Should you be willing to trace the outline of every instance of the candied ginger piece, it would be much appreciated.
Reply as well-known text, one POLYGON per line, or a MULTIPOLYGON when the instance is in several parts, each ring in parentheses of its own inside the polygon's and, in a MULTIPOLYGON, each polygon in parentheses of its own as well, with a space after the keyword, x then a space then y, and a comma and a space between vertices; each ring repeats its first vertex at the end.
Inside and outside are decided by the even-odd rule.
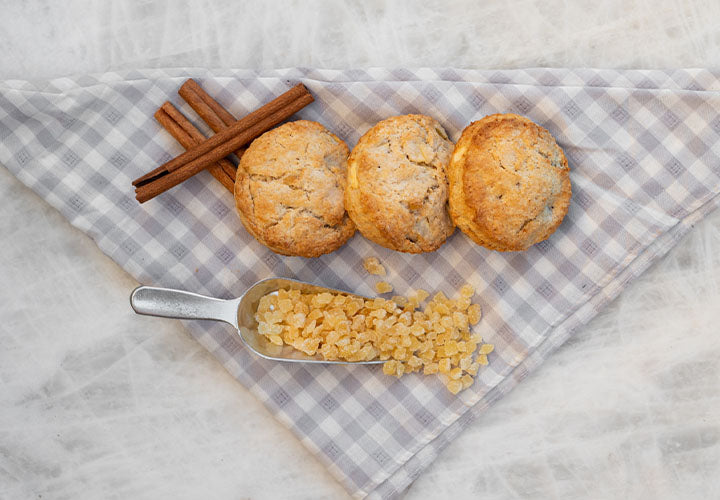
POLYGON ((396 360, 387 360, 383 365, 383 373, 387 375, 394 375, 396 372, 397 368, 397 364, 398 364, 396 360))
POLYGON ((446 385, 447 389, 453 394, 456 394, 462 390, 463 386, 462 382, 459 380, 449 380, 446 385))
POLYGON ((459 353, 457 342, 453 340, 451 340, 445 343, 445 355, 448 356, 453 356, 459 353))
POLYGON ((386 271, 383 265, 379 261, 376 257, 368 257, 363 260, 363 265, 366 270, 371 274, 381 276, 386 276, 386 271))
POLYGON ((468 328, 468 317, 464 314, 457 311, 453 313, 453 322, 455 327, 459 329, 464 330, 468 328))
POLYGON ((344 295, 337 295, 333 297, 332 304, 335 307, 342 306, 348 299, 348 297, 344 295))
POLYGON ((437 304, 445 304, 449 301, 448 300, 445 294, 441 291, 438 291, 432 299, 432 303, 433 302, 437 304))
POLYGON ((433 362, 424 365, 423 372, 425 375, 436 374, 438 373, 438 363, 433 362))
POLYGON ((387 282, 383 281, 381 281, 375 284, 375 288, 377 292, 382 294, 392 292, 393 288, 391 284, 387 282))
POLYGON ((408 304, 408 300, 406 297, 402 296, 394 296, 390 299, 396 304, 401 307, 403 307, 408 304))
POLYGON ((467 316, 470 324, 473 325, 477 324, 481 318, 481 309, 479 304, 471 304, 467 310, 467 316))
POLYGON ((408 360, 408 365, 412 368, 417 368, 421 366, 422 366, 422 360, 416 356, 412 355, 408 360))
POLYGON ((458 311, 464 312, 468 309, 471 304, 471 298, 462 297, 454 301, 454 308, 458 311))
POLYGON ((446 374, 450 372, 451 368, 451 362, 450 358, 442 358, 438 363, 440 373, 444 373, 446 374))
POLYGON ((422 289, 417 289, 414 295, 414 296, 419 304, 420 303, 424 301, 428 298, 430 294, 426 290, 422 289))
POLYGON ((461 297, 468 298, 472 297, 475 293, 475 290, 473 286, 467 283, 461 287, 459 292, 461 297))
POLYGON ((478 351, 479 354, 485 355, 491 353, 494 349, 494 345, 490 344, 483 344, 478 351))
POLYGON ((275 335, 279 335, 282 331, 282 326, 280 325, 265 323, 259 323, 258 328, 258 333, 268 336, 275 335))
POLYGON ((291 300, 289 299, 283 299, 278 301, 278 312, 285 314, 292 310, 293 309, 293 305, 291 300))

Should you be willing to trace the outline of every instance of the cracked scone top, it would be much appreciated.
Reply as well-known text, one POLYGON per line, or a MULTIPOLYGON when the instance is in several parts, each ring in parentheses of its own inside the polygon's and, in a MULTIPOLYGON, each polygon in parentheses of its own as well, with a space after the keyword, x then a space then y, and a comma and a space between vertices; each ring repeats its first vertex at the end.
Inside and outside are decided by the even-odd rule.
POLYGON ((348 161, 348 184, 345 195, 345 206, 351 218, 363 236, 380 245, 398 251, 413 253, 430 252, 441 246, 454 229, 447 210, 447 186, 446 169, 453 146, 441 125, 431 117, 420 115, 404 115, 389 118, 378 123, 363 135, 353 150, 348 161))
POLYGON ((343 197, 346 179, 348 149, 345 143, 320 124, 312 121, 301 120, 287 123, 267 132, 253 141, 241 158, 235 185, 235 200, 238 213, 246 229, 260 242, 279 254, 312 257, 335 251, 353 235, 355 228, 344 208, 343 197))
POLYGON ((568 163, 562 150, 548 131, 524 117, 513 114, 495 114, 472 123, 464 129, 452 155, 448 171, 450 212, 455 224, 475 242, 490 249, 502 251, 520 251, 546 239, 557 229, 567 212, 571 195, 568 163))

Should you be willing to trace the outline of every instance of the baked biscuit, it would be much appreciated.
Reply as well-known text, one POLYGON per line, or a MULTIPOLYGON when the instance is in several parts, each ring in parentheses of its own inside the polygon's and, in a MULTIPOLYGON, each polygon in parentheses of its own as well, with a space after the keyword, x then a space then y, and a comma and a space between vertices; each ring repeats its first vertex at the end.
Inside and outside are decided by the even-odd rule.
POLYGON ((455 224, 475 242, 490 249, 502 251, 519 251, 548 238, 560 224, 567 212, 571 195, 568 163, 563 152, 548 131, 524 117, 513 114, 494 114, 472 123, 464 129, 452 155, 448 170, 450 214, 455 224))
POLYGON ((267 132, 253 141, 241 158, 235 185, 235 198, 237 211, 246 229, 260 242, 279 254, 309 257, 314 257, 334 251, 341 246, 353 235, 355 228, 344 208, 343 197, 346 182, 348 149, 345 143, 320 124, 312 121, 299 120, 287 123, 267 132))
POLYGON ((353 150, 348 161, 348 183, 345 195, 345 205, 349 215, 363 236, 380 245, 398 251, 413 253, 430 252, 440 247, 454 229, 447 210, 447 186, 446 169, 453 146, 442 126, 433 118, 422 115, 404 115, 389 118, 378 123, 363 135, 353 150))

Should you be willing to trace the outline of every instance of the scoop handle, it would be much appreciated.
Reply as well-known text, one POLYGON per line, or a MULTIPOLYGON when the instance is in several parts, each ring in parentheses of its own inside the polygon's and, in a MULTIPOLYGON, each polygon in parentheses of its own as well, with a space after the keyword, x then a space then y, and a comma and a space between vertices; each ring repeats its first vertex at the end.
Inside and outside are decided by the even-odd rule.
POLYGON ((227 300, 219 299, 181 290, 144 286, 139 286, 130 294, 130 305, 137 314, 178 319, 198 319, 222 321, 230 324, 237 329, 238 325, 237 310, 240 302, 240 298, 227 300))

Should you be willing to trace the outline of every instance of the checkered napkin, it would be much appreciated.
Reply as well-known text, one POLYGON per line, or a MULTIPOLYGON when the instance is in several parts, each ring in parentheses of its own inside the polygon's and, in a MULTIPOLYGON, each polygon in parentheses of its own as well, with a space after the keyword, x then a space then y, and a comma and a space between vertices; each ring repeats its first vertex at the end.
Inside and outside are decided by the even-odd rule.
POLYGON ((388 279, 402 295, 417 288, 453 294, 465 281, 475 286, 485 315, 477 329, 496 349, 471 388, 453 397, 435 377, 412 375, 397 379, 384 376, 378 367, 307 366, 266 361, 248 353, 229 326, 207 322, 188 322, 190 333, 316 455, 355 497, 393 497, 403 491, 472 418, 503 396, 655 260, 669 250, 692 225, 718 204, 720 189, 720 73, 704 70, 634 71, 538 69, 505 71, 403 70, 334 71, 302 69, 270 71, 188 70, 138 71, 59 79, 39 85, 21 81, 0 81, 0 160, 21 180, 95 240, 101 249, 142 283, 174 287, 226 298, 238 296, 255 281, 272 276, 284 276, 372 295, 374 282, 361 267, 364 256, 378 256, 389 270, 388 279), (232 196, 205 172, 140 207, 135 200, 130 181, 181 152, 179 145, 152 119, 153 111, 170 98, 189 116, 195 116, 175 93, 189 75, 239 117, 301 80, 317 99, 298 116, 321 122, 351 145, 376 121, 395 114, 426 113, 441 121, 455 141, 466 124, 494 112, 520 112, 550 130, 569 158, 573 195, 567 218, 552 237, 525 252, 499 253, 475 245, 458 230, 437 252, 410 256, 380 248, 357 235, 339 251, 316 259, 282 257, 266 249, 246 233, 234 212, 232 196))

